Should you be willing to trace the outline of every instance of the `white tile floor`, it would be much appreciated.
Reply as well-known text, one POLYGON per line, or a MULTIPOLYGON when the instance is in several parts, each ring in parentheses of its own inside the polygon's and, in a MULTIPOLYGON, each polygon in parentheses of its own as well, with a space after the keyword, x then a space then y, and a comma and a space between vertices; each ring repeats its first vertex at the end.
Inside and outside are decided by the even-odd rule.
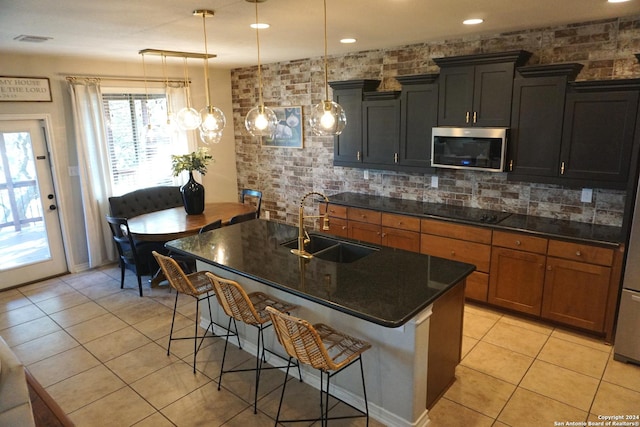
MULTIPOLYGON (((265 371, 261 384, 258 415, 254 415, 251 402, 253 373, 225 375, 222 391, 216 390, 223 342, 219 339, 207 340, 198 356, 197 375, 192 374, 192 341, 173 342, 171 356, 166 356, 166 344, 175 294, 169 294, 166 288, 145 289, 145 298, 138 297, 134 276, 128 272, 124 291, 119 288, 119 271, 116 266, 53 279, 0 293, 0 333, 31 372, 78 426, 266 426, 273 425, 282 377, 280 371, 265 371)), ((598 421, 598 415, 640 415, 640 367, 613 361, 611 347, 598 340, 477 306, 467 305, 465 312, 463 359, 457 370, 457 380, 429 413, 432 426, 555 426, 562 422, 598 421)), ((297 394, 298 413, 316 411, 317 390, 293 380, 286 390, 297 394)), ((195 309, 192 298, 180 298, 177 328, 184 335, 192 332, 195 309)), ((231 358, 233 365, 253 364, 252 356, 233 347, 231 358)), ((287 406, 285 417, 296 416, 293 407, 287 406)), ((358 420, 334 425, 365 425, 358 420)), ((370 426, 381 425, 372 419, 370 426)))

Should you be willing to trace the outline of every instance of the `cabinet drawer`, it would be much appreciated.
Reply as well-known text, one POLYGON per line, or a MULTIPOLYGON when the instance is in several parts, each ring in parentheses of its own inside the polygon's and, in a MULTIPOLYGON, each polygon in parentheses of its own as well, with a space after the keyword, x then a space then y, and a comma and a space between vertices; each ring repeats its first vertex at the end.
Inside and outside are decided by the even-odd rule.
POLYGON ((346 219, 331 217, 329 221, 329 233, 338 236, 348 238, 348 228, 346 219))
POLYGON ((482 244, 426 234, 421 234, 421 253, 427 254, 457 261, 468 263, 475 265, 477 270, 481 272, 489 272, 490 258, 491 249, 489 245, 482 244))
POLYGON ((387 213, 382 213, 381 221, 383 226, 388 227, 396 228, 405 230, 410 231, 420 232, 420 218, 412 217, 404 215, 391 214, 387 213))
POLYGON ((380 225, 372 224, 364 222, 356 221, 348 221, 348 237, 355 240, 358 240, 375 244, 381 244, 382 237, 381 236, 381 229, 380 225))
POLYGON ((548 255, 551 256, 589 263, 610 266, 613 264, 614 250, 609 248, 604 248, 585 244, 566 242, 563 241, 549 240, 548 255))
POLYGON ((381 224, 381 212, 378 212, 366 209, 353 208, 349 207, 347 210, 347 218, 352 221, 357 221, 374 224, 381 224))
POLYGON ((496 246, 536 253, 545 254, 547 250, 548 239, 521 234, 498 231, 493 231, 492 244, 496 246))
POLYGON ((333 204, 330 204, 320 203, 319 207, 319 211, 322 216, 328 209, 329 216, 332 217, 342 218, 347 219, 347 207, 333 204))
POLYGON ((492 231, 489 229, 440 221, 427 219, 421 219, 421 232, 447 237, 486 244, 491 244, 491 239, 492 231))
POLYGON ((466 282, 465 293, 465 297, 471 299, 485 302, 487 301, 488 289, 489 277, 487 273, 477 272, 479 271, 475 271, 467 277, 466 282))

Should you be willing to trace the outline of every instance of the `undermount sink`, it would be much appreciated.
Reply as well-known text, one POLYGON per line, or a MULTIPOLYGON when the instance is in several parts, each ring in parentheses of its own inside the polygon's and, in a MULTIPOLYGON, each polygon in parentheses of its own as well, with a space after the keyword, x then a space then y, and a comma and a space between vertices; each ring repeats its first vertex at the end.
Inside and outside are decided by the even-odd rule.
MULTIPOLYGON (((309 235, 310 241, 305 246, 306 251, 313 255, 313 257, 337 263, 350 263, 362 258, 378 250, 377 248, 344 241, 323 236, 312 234, 309 235)), ((291 249, 298 249, 298 239, 285 242, 281 245, 291 249)))

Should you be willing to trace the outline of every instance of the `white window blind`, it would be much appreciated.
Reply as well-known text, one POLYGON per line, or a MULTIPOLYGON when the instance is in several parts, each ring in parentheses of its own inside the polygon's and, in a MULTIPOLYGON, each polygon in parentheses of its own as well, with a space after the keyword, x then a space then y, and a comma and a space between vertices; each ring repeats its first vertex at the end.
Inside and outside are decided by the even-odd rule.
POLYGON ((167 125, 167 98, 165 94, 125 93, 103 93, 103 104, 106 123, 108 161, 113 195, 120 195, 141 188, 159 185, 174 185, 171 166, 171 154, 181 153, 186 150, 172 132, 167 125))

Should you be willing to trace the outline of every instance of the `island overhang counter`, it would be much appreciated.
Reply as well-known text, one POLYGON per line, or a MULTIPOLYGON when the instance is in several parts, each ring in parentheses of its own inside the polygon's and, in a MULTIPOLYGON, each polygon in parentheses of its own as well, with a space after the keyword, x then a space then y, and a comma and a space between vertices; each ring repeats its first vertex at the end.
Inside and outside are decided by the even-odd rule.
MULTIPOLYGON (((315 257, 308 260, 295 255, 283 244, 296 239, 299 228, 277 222, 258 219, 169 242, 167 246, 171 251, 195 257, 199 270, 210 270, 221 276, 238 281, 248 292, 262 291, 300 306, 293 314, 314 323, 323 322, 345 332, 370 342, 373 347, 363 355, 370 415, 389 426, 415 426, 428 424, 427 410, 455 379, 455 367, 460 361, 465 278, 476 268, 472 265, 386 247, 373 247, 372 253, 352 262, 334 262, 315 257)), ((358 372, 348 370, 336 377, 334 393, 357 407, 363 406, 358 372)), ((245 349, 255 351, 253 329, 240 327, 245 349)), ((319 388, 319 376, 310 370, 303 373, 306 382, 319 388)), ((213 315, 219 323, 226 322, 220 309, 213 315)), ((268 343, 272 349, 281 350, 273 335, 268 343)), ((201 310, 204 316, 208 316, 208 310, 201 310)))

